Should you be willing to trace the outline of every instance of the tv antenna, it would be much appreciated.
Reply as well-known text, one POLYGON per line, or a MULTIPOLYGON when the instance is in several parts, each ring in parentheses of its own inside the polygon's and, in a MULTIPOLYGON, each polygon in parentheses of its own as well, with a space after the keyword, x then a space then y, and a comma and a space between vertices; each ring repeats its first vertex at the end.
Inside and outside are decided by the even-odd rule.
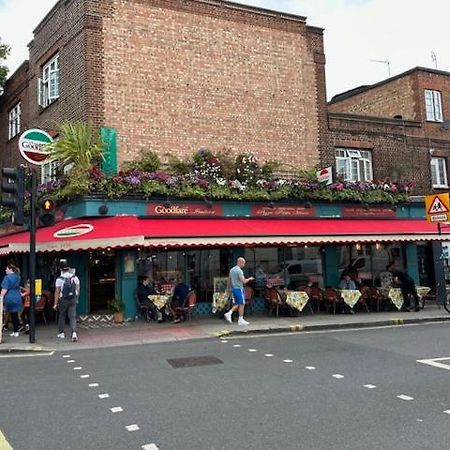
POLYGON ((431 51, 431 59, 434 64, 436 70, 438 68, 437 57, 435 52, 433 51, 431 51))
POLYGON ((388 77, 392 76, 391 75, 390 62, 388 59, 382 60, 378 60, 372 59, 371 62, 381 63, 386 65, 388 73, 388 77))

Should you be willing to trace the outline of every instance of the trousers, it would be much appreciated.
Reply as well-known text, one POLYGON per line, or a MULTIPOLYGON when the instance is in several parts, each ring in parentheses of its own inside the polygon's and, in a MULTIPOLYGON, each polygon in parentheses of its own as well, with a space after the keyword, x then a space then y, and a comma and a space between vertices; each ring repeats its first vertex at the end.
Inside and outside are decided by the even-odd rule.
POLYGON ((68 300, 61 299, 59 303, 59 310, 58 325, 60 333, 64 331, 66 316, 69 318, 69 324, 72 332, 76 332, 76 299, 68 300))

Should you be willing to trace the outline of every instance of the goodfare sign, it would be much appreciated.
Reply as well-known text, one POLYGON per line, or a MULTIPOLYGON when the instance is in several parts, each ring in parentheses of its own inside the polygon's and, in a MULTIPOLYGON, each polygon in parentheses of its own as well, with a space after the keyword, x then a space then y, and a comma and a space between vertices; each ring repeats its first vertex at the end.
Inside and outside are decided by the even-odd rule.
POLYGON ((327 186, 331 184, 332 184, 333 180, 332 179, 332 167, 327 167, 317 171, 317 178, 321 186, 327 186))
POLYGON ((49 134, 42 130, 38 129, 31 129, 24 132, 19 139, 19 149, 20 153, 25 160, 32 164, 38 165, 42 165, 46 163, 49 157, 49 153, 43 150, 44 146, 54 141, 49 134))

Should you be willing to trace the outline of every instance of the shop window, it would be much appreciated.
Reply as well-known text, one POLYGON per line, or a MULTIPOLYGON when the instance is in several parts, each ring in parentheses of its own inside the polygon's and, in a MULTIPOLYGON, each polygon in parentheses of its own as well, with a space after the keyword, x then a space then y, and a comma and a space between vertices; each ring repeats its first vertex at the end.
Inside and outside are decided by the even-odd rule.
POLYGON ((441 94, 439 91, 431 90, 425 90, 425 99, 426 117, 427 121, 442 122, 443 120, 441 94))
POLYGON ((52 103, 59 98, 60 90, 59 61, 59 55, 56 55, 42 67, 42 77, 38 79, 38 104, 44 108, 48 106, 52 103))
POLYGON ((370 181, 373 179, 372 158, 372 153, 368 150, 360 150, 341 148, 336 148, 335 151, 337 175, 345 181, 370 181))
POLYGON ((21 113, 21 103, 19 102, 10 110, 8 114, 9 120, 9 130, 8 135, 9 139, 11 139, 15 136, 20 133, 21 113))
POLYGON ((435 157, 431 159, 431 168, 432 188, 448 188, 447 175, 446 162, 446 158, 441 158, 435 157))

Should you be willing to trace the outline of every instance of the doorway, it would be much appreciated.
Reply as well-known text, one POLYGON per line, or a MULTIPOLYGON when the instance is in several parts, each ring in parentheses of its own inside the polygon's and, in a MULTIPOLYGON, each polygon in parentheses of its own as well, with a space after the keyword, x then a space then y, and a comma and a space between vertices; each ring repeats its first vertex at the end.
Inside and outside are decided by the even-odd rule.
POLYGON ((116 287, 116 255, 114 250, 100 250, 90 252, 89 265, 89 277, 90 283, 89 285, 90 313, 107 313, 109 304, 115 297, 116 287))

